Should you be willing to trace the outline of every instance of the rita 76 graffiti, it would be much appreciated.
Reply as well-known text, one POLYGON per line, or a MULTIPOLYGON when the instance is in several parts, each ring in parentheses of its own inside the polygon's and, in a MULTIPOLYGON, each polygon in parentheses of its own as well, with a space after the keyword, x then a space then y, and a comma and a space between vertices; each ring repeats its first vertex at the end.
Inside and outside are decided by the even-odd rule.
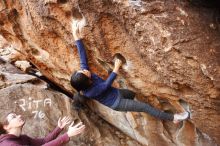
POLYGON ((51 107, 52 103, 51 99, 49 98, 33 100, 30 96, 28 99, 20 99, 16 101, 15 100, 15 104, 19 104, 18 105, 22 110, 23 111, 32 111, 33 115, 34 113, 34 118, 39 118, 41 119, 45 117, 45 113, 39 108, 44 107, 51 107))

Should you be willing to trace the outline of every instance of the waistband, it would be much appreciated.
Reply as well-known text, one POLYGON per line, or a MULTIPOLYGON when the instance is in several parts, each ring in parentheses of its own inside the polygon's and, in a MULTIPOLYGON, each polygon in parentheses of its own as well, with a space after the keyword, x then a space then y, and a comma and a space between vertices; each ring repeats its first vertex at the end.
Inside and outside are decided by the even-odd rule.
POLYGON ((118 91, 117 89, 118 95, 113 105, 110 106, 111 109, 115 109, 118 105, 120 101, 121 97, 119 96, 121 96, 119 90, 118 91))

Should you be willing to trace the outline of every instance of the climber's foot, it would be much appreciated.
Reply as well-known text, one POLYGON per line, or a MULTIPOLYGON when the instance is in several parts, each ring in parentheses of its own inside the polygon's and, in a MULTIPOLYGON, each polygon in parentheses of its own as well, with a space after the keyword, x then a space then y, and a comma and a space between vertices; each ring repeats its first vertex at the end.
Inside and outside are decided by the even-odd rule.
POLYGON ((186 120, 190 117, 190 113, 188 112, 182 112, 184 113, 174 114, 174 118, 173 122, 176 123, 178 123, 182 121, 186 120))

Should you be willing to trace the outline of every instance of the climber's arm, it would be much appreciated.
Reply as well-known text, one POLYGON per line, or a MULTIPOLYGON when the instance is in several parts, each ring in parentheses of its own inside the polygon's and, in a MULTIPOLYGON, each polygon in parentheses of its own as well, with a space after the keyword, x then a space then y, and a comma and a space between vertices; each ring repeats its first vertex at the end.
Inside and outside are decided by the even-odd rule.
POLYGON ((79 26, 77 21, 76 20, 72 20, 71 24, 72 28, 72 32, 75 42, 76 40, 76 44, 78 51, 78 53, 80 57, 80 63, 81 69, 84 69, 89 70, 89 68, 87 62, 87 58, 85 49, 82 41, 81 40, 79 33, 79 26))
POLYGON ((78 51, 78 53, 80 57, 80 65, 81 69, 84 69, 89 70, 89 67, 87 63, 87 58, 86 53, 82 40, 77 40, 76 43, 78 51))

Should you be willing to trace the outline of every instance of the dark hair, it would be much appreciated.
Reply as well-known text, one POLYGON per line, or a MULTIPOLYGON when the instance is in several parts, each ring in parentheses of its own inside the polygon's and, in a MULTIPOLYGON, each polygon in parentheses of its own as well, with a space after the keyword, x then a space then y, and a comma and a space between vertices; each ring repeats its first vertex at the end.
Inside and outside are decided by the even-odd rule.
POLYGON ((79 91, 84 90, 90 87, 91 84, 90 79, 89 77, 88 77, 84 74, 80 72, 74 72, 71 77, 70 84, 71 82, 72 87, 74 87, 79 93, 79 91))
POLYGON ((8 125, 8 123, 2 124, 4 123, 0 123, 0 136, 2 134, 6 134, 8 132, 4 129, 4 125, 8 125))
POLYGON ((0 124, 0 136, 2 134, 6 134, 7 132, 4 128, 4 126, 9 124, 7 118, 6 120, 7 116, 11 113, 15 113, 13 112, 11 112, 11 111, 7 113, 3 116, 2 117, 0 124))

